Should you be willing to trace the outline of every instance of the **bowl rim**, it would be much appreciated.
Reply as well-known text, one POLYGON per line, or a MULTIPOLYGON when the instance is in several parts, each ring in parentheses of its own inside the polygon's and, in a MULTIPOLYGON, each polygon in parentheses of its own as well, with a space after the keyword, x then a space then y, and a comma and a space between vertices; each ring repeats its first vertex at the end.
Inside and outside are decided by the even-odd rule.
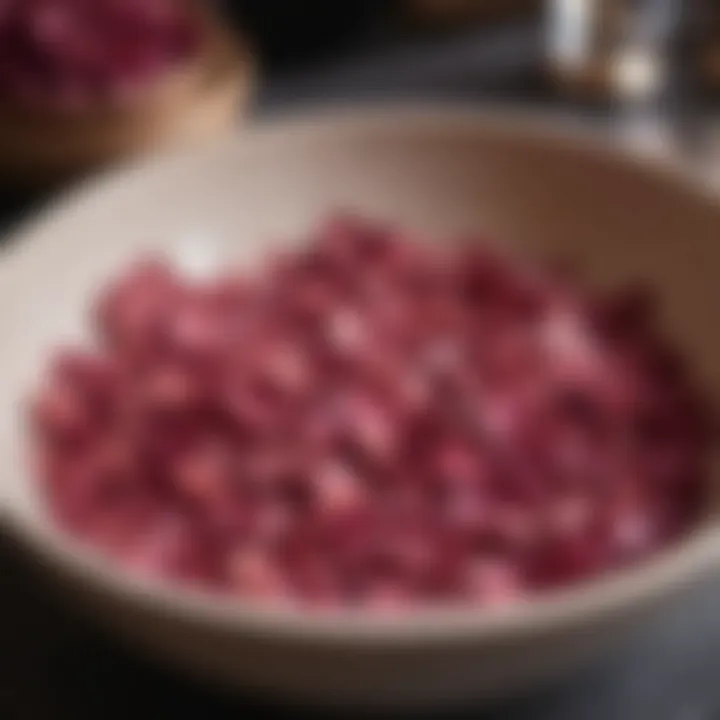
MULTIPOLYGON (((534 594, 501 607, 422 607, 398 614, 348 609, 312 611, 302 608, 255 604, 234 597, 140 576, 120 566, 108 563, 99 551, 82 544, 57 527, 14 507, 0 485, 0 521, 19 542, 52 567, 87 583, 87 587, 117 599, 177 619, 224 629, 331 644, 412 645, 441 642, 472 643, 482 640, 501 640, 577 625, 590 624, 592 620, 667 597, 720 568, 720 526, 710 522, 694 529, 687 537, 635 567, 613 572, 574 586, 534 594)), ((12 234, 12 241, 0 253, 0 295, 12 284, 13 268, 27 256, 41 251, 46 243, 32 240, 74 205, 112 192, 114 187, 146 177, 176 171, 203 157, 289 134, 299 137, 320 132, 339 136, 376 130, 407 133, 407 128, 446 133, 494 133, 566 152, 578 152, 595 161, 609 163, 710 203, 720 212, 720 198, 708 185, 682 165, 667 157, 633 155, 577 121, 550 113, 501 108, 481 109, 467 103, 425 102, 385 103, 379 107, 353 104, 296 112, 282 118, 265 120, 208 147, 133 161, 82 181, 49 202, 34 219, 23 222, 12 234)))

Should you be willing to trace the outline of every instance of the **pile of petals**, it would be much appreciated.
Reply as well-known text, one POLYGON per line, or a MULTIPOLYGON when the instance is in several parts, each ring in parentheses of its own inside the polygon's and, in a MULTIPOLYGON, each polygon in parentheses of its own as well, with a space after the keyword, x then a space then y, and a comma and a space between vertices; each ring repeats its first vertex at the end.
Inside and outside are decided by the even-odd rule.
POLYGON ((195 53, 199 47, 200 31, 196 19, 191 15, 187 0, 0 0, 0 103, 57 111, 78 111, 103 103, 124 103, 149 82, 195 53))
POLYGON ((394 229, 346 215, 327 221, 301 250, 274 255, 254 274, 227 272, 210 280, 190 280, 162 261, 141 261, 107 287, 95 306, 96 346, 57 352, 32 412, 39 473, 58 523, 137 571, 231 593, 239 598, 327 607, 403 608, 436 602, 501 603, 540 589, 576 582, 648 556, 686 532, 700 514, 711 435, 709 418, 678 358, 655 331, 651 303, 637 291, 601 296, 584 291, 565 274, 541 270, 479 242, 461 246, 425 245, 394 229))

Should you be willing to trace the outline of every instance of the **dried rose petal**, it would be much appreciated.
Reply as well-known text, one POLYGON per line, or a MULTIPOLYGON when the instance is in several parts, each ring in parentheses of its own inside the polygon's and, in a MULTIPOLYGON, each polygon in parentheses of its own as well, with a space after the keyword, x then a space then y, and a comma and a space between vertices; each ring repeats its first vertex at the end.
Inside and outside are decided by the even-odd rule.
MULTIPOLYGON (((34 409, 38 469, 56 519, 68 529, 130 565, 150 573, 197 582, 258 601, 293 601, 319 608, 347 603, 393 613, 423 602, 462 601, 482 605, 505 603, 532 590, 584 580, 652 554, 686 530, 698 517, 713 427, 682 365, 653 329, 651 312, 635 293, 623 298, 590 297, 569 283, 479 246, 455 253, 416 244, 390 228, 338 216, 319 231, 316 241, 303 253, 284 253, 253 280, 230 274, 200 284, 155 261, 138 264, 103 293, 97 306, 98 349, 59 352, 34 409)), ((43 33, 60 33, 51 14, 43 33)), ((153 22, 162 27, 166 16, 159 10, 153 22)))

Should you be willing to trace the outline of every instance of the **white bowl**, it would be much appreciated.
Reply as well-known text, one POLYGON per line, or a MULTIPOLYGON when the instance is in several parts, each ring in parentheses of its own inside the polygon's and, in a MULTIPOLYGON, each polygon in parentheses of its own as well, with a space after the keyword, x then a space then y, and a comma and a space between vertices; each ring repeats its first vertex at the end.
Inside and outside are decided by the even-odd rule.
POLYGON ((456 109, 395 109, 372 112, 344 112, 256 127, 223 144, 185 156, 162 159, 103 178, 67 196, 21 231, 0 265, 0 329, 3 339, 3 372, 0 376, 0 488, 6 524, 70 597, 134 643, 196 673, 224 683, 323 702, 371 705, 429 703, 506 693, 567 671, 592 657, 719 567, 720 541, 708 502, 709 520, 678 545, 634 570, 490 611, 425 611, 395 620, 345 612, 324 616, 276 611, 133 578, 66 537, 50 523, 23 459, 24 436, 18 414, 21 397, 36 384, 49 349, 60 340, 82 336, 83 310, 97 285, 140 251, 156 247, 195 263, 252 262, 274 243, 301 237, 332 208, 345 207, 445 238, 471 230, 483 231, 534 253, 559 252, 577 261, 589 281, 605 285, 641 277, 661 289, 666 329, 685 347, 713 398, 720 398, 720 344, 717 333, 720 208, 715 198, 671 167, 631 160, 576 132, 552 122, 456 109))

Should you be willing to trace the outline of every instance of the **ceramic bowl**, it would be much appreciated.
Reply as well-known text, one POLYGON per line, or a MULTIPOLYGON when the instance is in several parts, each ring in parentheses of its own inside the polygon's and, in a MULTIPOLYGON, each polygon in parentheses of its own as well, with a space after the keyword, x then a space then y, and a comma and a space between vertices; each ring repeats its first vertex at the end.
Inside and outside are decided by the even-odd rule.
POLYGON ((711 192, 668 163, 634 159, 579 130, 558 122, 462 109, 406 107, 326 112, 322 115, 261 124, 217 145, 170 158, 159 158, 96 179, 69 193, 19 231, 0 263, 0 330, 3 341, 3 371, 0 375, 0 482, 4 523, 69 600, 111 627, 120 638, 207 679, 291 699, 358 706, 431 704, 506 694, 562 674, 595 657, 713 574, 720 561, 720 540, 712 497, 708 499, 707 518, 682 542, 631 570, 492 610, 428 610, 394 618, 351 613, 315 615, 269 609, 134 578, 69 539, 51 524, 25 461, 21 401, 36 382, 53 344, 82 336, 85 306, 98 284, 139 253, 152 247, 204 267, 228 261, 251 265, 272 247, 303 236, 331 210, 343 207, 418 230, 423 236, 449 238, 479 230, 531 254, 560 254, 575 262, 588 283, 608 286, 640 278, 660 292, 665 329, 687 353, 710 396, 720 398, 720 337, 716 328, 720 300, 720 205, 711 192))

